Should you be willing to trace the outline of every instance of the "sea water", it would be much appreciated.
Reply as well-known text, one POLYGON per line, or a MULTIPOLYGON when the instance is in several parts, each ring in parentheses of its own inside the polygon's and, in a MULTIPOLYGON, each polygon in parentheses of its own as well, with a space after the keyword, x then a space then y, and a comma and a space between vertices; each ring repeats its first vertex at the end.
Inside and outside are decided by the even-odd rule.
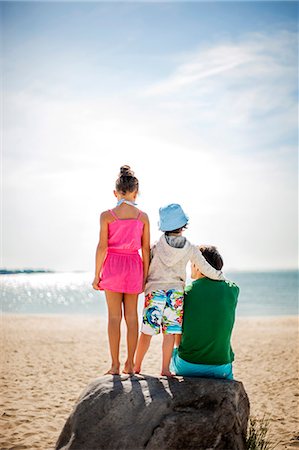
MULTIPOLYGON (((9 274, 0 276, 1 288, 1 304, 3 313, 40 314, 84 314, 107 315, 107 309, 103 292, 93 290, 91 285, 93 278, 92 273, 79 273, 47 273, 9 274)), ((237 312, 238 316, 263 316, 298 315, 298 271, 282 271, 280 272, 234 272, 226 273, 227 278, 234 281, 240 288, 240 292, 237 312)), ((139 311, 142 311, 144 296, 139 295, 139 311)))

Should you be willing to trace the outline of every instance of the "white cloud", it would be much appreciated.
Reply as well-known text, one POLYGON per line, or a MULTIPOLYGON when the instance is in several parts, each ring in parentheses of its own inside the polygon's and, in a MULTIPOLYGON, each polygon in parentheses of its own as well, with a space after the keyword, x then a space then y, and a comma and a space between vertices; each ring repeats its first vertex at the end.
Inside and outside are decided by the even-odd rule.
POLYGON ((236 68, 252 61, 252 55, 244 49, 231 45, 221 45, 218 47, 214 48, 191 55, 190 56, 191 62, 185 62, 176 69, 175 73, 165 80, 159 82, 150 87, 145 91, 145 95, 162 95, 175 94, 188 86, 193 88, 194 85, 202 83, 202 80, 208 79, 212 77, 225 74, 226 72, 230 72, 236 68))
POLYGON ((214 148, 220 144, 235 151, 264 150, 267 146, 285 139, 292 131, 293 137, 297 126, 297 85, 298 73, 297 36, 293 32, 281 31, 271 35, 261 34, 248 35, 247 38, 239 41, 224 43, 189 53, 169 76, 150 85, 140 95, 153 102, 183 126, 188 128, 190 133, 201 137, 201 142, 213 141, 214 148), (220 138, 218 143, 215 134, 220 138))
POLYGON ((187 55, 184 60, 168 78, 157 82, 147 88, 144 93, 146 95, 160 95, 177 94, 184 88, 199 88, 199 93, 210 92, 209 85, 203 84, 207 82, 218 83, 221 76, 221 82, 229 85, 238 81, 245 85, 250 81, 250 85, 254 79, 268 77, 265 81, 269 80, 278 79, 286 75, 290 74, 294 75, 295 61, 297 57, 296 52, 296 34, 284 31, 272 36, 261 34, 251 34, 245 39, 239 42, 222 43, 213 47, 206 48, 187 55))

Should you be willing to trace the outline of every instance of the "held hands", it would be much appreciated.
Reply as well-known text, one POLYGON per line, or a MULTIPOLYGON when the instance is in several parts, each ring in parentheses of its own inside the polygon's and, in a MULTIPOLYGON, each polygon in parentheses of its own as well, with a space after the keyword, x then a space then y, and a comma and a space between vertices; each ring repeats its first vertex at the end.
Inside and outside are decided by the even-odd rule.
POLYGON ((92 285, 93 289, 98 290, 100 290, 99 285, 100 281, 100 277, 96 276, 95 277, 92 283, 92 285))

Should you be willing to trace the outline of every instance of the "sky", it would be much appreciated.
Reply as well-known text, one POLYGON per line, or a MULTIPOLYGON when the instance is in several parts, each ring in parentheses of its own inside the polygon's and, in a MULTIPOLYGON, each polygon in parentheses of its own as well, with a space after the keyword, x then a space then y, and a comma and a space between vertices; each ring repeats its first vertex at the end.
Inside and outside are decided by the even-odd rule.
POLYGON ((2 120, 2 268, 41 268, 62 271, 82 270, 93 271, 95 250, 98 241, 100 212, 115 206, 113 191, 120 166, 128 163, 140 181, 139 208, 150 215, 152 243, 161 236, 157 225, 159 207, 171 203, 180 203, 190 219, 186 237, 195 244, 212 244, 218 247, 227 270, 284 270, 297 268, 298 258, 297 102, 298 56, 297 3, 284 1, 250 2, 1 2, 2 120))

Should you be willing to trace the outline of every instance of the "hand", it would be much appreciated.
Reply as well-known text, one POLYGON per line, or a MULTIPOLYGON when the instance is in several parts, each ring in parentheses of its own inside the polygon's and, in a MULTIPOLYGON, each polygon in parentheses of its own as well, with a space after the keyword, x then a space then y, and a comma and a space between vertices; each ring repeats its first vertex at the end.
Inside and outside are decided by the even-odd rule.
POLYGON ((145 290, 146 283, 147 279, 144 279, 143 284, 142 292, 146 291, 145 290))
POLYGON ((100 277, 95 276, 94 281, 93 279, 92 285, 93 289, 98 290, 100 290, 99 285, 100 281, 100 277))

